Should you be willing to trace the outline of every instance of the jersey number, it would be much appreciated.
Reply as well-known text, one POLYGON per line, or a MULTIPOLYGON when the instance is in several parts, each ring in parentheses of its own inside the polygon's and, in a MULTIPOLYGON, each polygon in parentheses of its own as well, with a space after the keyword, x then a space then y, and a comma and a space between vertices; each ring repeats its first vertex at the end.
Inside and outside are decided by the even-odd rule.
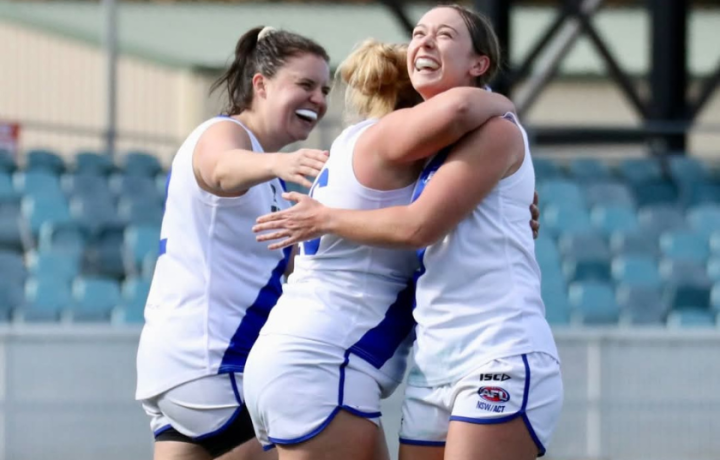
MULTIPOLYGON (((302 249, 302 253, 305 255, 315 255, 318 251, 320 243, 320 238, 311 240, 301 243, 302 249)), ((329 170, 324 168, 311 188, 309 192, 309 196, 312 197, 316 188, 321 188, 327 186, 328 182, 329 170)))

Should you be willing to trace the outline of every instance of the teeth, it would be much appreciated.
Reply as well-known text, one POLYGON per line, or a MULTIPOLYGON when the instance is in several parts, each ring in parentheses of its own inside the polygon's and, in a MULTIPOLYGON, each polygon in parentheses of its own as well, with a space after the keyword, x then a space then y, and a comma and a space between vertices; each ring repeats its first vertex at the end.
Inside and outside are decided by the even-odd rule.
POLYGON ((295 113, 301 117, 306 118, 312 121, 316 121, 318 117, 318 116, 317 112, 311 110, 305 109, 300 109, 295 111, 295 113))
POLYGON ((439 68, 439 64, 434 61, 430 59, 426 58, 418 58, 415 62, 415 67, 417 70, 421 70, 426 69, 435 70, 439 68))

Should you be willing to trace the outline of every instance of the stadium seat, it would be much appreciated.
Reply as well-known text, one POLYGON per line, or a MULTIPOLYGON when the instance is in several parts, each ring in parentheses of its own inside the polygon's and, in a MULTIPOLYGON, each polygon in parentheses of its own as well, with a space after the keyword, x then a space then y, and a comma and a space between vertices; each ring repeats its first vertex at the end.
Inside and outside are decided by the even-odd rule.
POLYGON ((611 279, 610 270, 610 260, 600 258, 594 259, 588 258, 580 259, 568 258, 563 264, 563 269, 566 279, 570 281, 601 281, 606 282, 611 279))
POLYGON ((618 167, 618 173, 623 179, 631 184, 640 184, 659 180, 663 177, 661 165, 656 159, 648 158, 630 158, 622 161, 618 167))
POLYGON ((55 278, 69 284, 80 272, 81 269, 79 256, 60 252, 41 252, 33 251, 27 255, 29 272, 35 279, 55 278))
POLYGON ((56 196, 34 197, 28 197, 24 198, 21 204, 21 211, 26 222, 33 237, 37 237, 41 227, 44 223, 50 223, 65 222, 71 220, 70 210, 68 205, 62 195, 54 195, 56 196))
POLYGON ((713 286, 711 291, 710 304, 710 310, 717 314, 720 313, 720 282, 716 282, 713 286))
POLYGON ((638 214, 638 219, 641 231, 646 233, 647 236, 654 235, 658 236, 661 234, 673 230, 681 230, 687 228, 685 217, 680 209, 674 206, 662 205, 654 205, 641 208, 638 214))
POLYGON ((543 273, 543 279, 541 288, 542 297, 545 308, 546 318, 551 325, 566 325, 570 323, 571 313, 570 305, 567 296, 567 288, 564 282, 561 278, 555 278, 547 279, 543 273))
POLYGON ((159 245, 160 235, 160 227, 149 225, 133 225, 127 227, 124 237, 126 268, 127 273, 139 273, 142 267, 142 263, 148 254, 157 254, 159 245))
POLYGON ((611 253, 606 239, 599 233, 591 231, 585 232, 575 232, 563 233, 558 240, 558 247, 563 257, 583 260, 588 259, 596 259, 609 260, 611 253))
POLYGON ((561 169, 555 161, 544 158, 532 158, 536 179, 539 183, 550 179, 558 179, 563 177, 564 175, 561 169))
POLYGON ((141 271, 141 275, 144 279, 151 280, 154 274, 156 263, 157 263, 158 255, 157 253, 150 253, 145 256, 142 264, 141 271))
POLYGON ((537 239, 535 241, 535 253, 538 263, 541 267, 550 264, 560 264, 560 254, 556 244, 553 239, 541 232, 537 239))
POLYGON ((31 150, 26 153, 25 170, 28 171, 47 171, 52 173, 58 175, 65 171, 65 164, 62 158, 56 153, 52 151, 43 149, 34 149, 36 150, 31 150))
POLYGON ((63 221, 61 222, 48 222, 41 225, 38 243, 39 250, 43 252, 50 252, 67 254, 71 257, 78 257, 83 254, 89 239, 89 232, 78 223, 71 221, 63 221))
POLYGON ((621 316, 620 320, 622 324, 631 325, 657 325, 664 324, 667 314, 667 308, 663 302, 661 292, 659 287, 651 287, 622 284, 616 288, 616 297, 621 310, 621 316))
POLYGON ((659 270, 661 277, 664 283, 671 284, 687 283, 708 284, 710 281, 707 275, 707 269, 705 264, 689 260, 682 260, 664 259, 660 261, 659 270))
POLYGON ((586 282, 575 282, 570 285, 568 297, 571 305, 583 324, 590 325, 610 325, 617 324, 619 317, 620 309, 615 297, 613 286, 609 283, 597 281, 588 281, 586 282))
POLYGON ((19 197, 13 198, 0 198, 0 249, 6 249, 23 250, 23 243, 21 204, 19 197))
POLYGON ((70 211, 74 220, 82 224, 91 234, 95 234, 101 229, 105 227, 120 224, 121 222, 112 199, 108 196, 84 196, 78 195, 73 198, 70 205, 70 211))
POLYGON ((720 183, 716 182, 691 182, 683 185, 683 200, 686 206, 690 207, 705 204, 711 204, 720 205, 720 183))
POLYGON ((112 191, 118 199, 127 199, 135 201, 140 201, 147 202, 151 201, 159 203, 163 203, 162 195, 158 193, 158 189, 153 178, 143 176, 119 175, 113 175, 110 179, 110 187, 112 191))
POLYGON ((706 237, 710 235, 714 232, 720 230, 720 205, 710 204, 704 204, 692 208, 687 211, 687 221, 690 227, 695 231, 705 235, 706 237))
POLYGON ((107 155, 101 154, 94 152, 85 151, 77 154, 75 158, 75 168, 74 170, 76 175, 95 175, 106 176, 112 172, 114 168, 113 160, 107 155))
POLYGON ((14 315, 14 321, 23 322, 57 322, 62 320, 63 314, 72 304, 72 300, 70 291, 70 287, 66 281, 54 278, 49 278, 37 279, 33 278, 28 280, 25 286, 25 290, 26 302, 23 308, 16 310, 14 315))
POLYGON ((638 230, 626 232, 617 232, 612 235, 610 239, 610 246, 614 255, 626 255, 633 254, 640 255, 657 256, 659 252, 658 240, 652 235, 650 237, 645 233, 638 230))
POLYGON ((544 209, 551 205, 561 208, 585 208, 585 202, 583 194, 579 186, 574 182, 567 180, 548 180, 538 186, 538 192, 540 196, 540 204, 544 209))
POLYGON ((579 233, 592 231, 592 225, 588 211, 582 208, 564 208, 553 205, 548 205, 541 214, 540 219, 544 230, 547 230, 550 235, 556 236, 562 233, 579 233))
POLYGON ((123 257, 123 242, 125 227, 119 224, 114 224, 99 229, 97 234, 93 235, 86 250, 86 266, 84 272, 90 274, 109 277, 119 279, 125 276, 125 267, 123 257))
POLYGON ((686 310, 672 311, 670 312, 667 319, 667 326, 673 328, 711 328, 716 326, 716 317, 714 313, 708 310, 698 309, 684 309, 686 310))
POLYGON ((157 191, 163 203, 165 202, 167 193, 168 179, 169 173, 161 172, 156 176, 155 181, 157 191))
POLYGON ((576 158, 571 161, 568 166, 569 175, 575 180, 583 183, 608 181, 612 179, 612 174, 607 164, 600 160, 593 158, 576 158))
POLYGON ((12 179, 10 175, 0 171, 0 199, 5 199, 10 198, 17 197, 20 195, 14 190, 12 179))
POLYGON ((81 277, 76 279, 72 286, 72 293, 74 301, 72 312, 72 320, 75 322, 109 322, 112 311, 116 307, 121 304, 120 288, 118 282, 112 279, 97 277, 81 277))
POLYGON ((624 183, 604 182, 606 183, 597 183, 587 184, 584 188, 586 203, 590 208, 600 205, 606 206, 613 205, 627 206, 633 208, 635 207, 635 199, 632 190, 624 183))
POLYGON ((638 228, 638 223, 637 214, 634 208, 624 205, 617 205, 597 206, 591 210, 591 220, 595 228, 603 232, 604 234, 609 235, 619 231, 626 232, 634 230, 638 228))
POLYGON ((711 282, 720 282, 720 257, 714 257, 710 258, 707 264, 707 273, 708 277, 711 282))
POLYGON ((138 201, 127 199, 123 199, 118 206, 118 216, 120 220, 131 225, 153 225, 160 226, 163 216, 163 207, 159 202, 153 201, 138 201))
POLYGON ((125 323, 144 323, 144 311, 145 305, 150 288, 150 281, 142 278, 129 278, 123 283, 121 292, 122 298, 122 306, 120 309, 119 321, 125 323))
POLYGON ((665 289, 664 296, 664 303, 674 310, 686 308, 692 308, 707 309, 710 304, 710 294, 711 286, 708 281, 682 281, 669 284, 665 289))
POLYGON ((612 278, 618 284, 623 284, 627 286, 636 287, 659 288, 661 284, 662 280, 659 272, 657 260, 653 257, 641 255, 626 255, 624 256, 615 258, 612 263, 612 278))
POLYGON ((0 250, 0 274, 2 274, 1 279, 11 283, 20 283, 24 282, 27 274, 25 263, 22 253, 9 250, 0 250))
POLYGON ((659 242, 662 255, 667 259, 686 260, 705 263, 710 254, 708 239, 705 235, 689 231, 670 231, 661 235, 659 242))
POLYGON ((163 169, 157 157, 143 152, 129 152, 124 159, 123 164, 124 174, 131 176, 141 176, 153 178, 163 169))
POLYGON ((13 154, 9 151, 4 149, 0 149, 0 173, 3 172, 9 174, 13 172, 17 169, 17 164, 15 161, 13 154))
POLYGON ((0 278, 0 322, 7 322, 10 318, 12 312, 17 309, 22 307, 25 303, 24 283, 15 281, 6 280, 0 278))
POLYGON ((13 178, 14 187, 17 192, 26 196, 41 197, 45 198, 50 197, 56 197, 62 194, 59 177, 53 173, 43 170, 19 172, 14 173, 13 178))
POLYGON ((695 158, 684 155, 672 155, 667 157, 668 165, 668 174, 675 182, 680 184, 706 181, 709 177, 709 173, 707 169, 701 161, 695 158))
POLYGON ((677 205, 680 197, 680 195, 676 185, 668 181, 661 180, 657 181, 635 184, 633 188, 634 195, 638 206, 665 205, 677 205))
POLYGON ((68 174, 61 177, 61 185, 66 195, 70 197, 90 197, 96 200, 105 199, 112 203, 113 197, 109 187, 107 178, 99 175, 83 174, 68 174))

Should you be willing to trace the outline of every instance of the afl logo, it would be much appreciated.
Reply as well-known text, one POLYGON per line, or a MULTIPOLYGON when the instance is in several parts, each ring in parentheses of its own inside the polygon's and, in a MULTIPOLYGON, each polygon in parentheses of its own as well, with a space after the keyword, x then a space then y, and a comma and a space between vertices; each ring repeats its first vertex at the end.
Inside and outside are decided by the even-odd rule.
POLYGON ((479 396, 483 399, 489 402, 496 403, 504 403, 509 401, 510 397, 509 393, 505 390, 499 387, 480 387, 478 391, 479 396))

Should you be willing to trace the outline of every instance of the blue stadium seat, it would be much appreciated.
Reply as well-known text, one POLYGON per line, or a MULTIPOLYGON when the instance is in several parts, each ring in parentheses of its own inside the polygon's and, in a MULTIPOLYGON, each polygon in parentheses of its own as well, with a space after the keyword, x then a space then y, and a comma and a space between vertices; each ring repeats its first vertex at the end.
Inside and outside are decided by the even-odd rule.
POLYGON ((113 162, 110 156, 93 152, 86 151, 84 152, 79 152, 75 158, 75 174, 80 175, 95 175, 106 176, 112 172, 114 168, 113 162))
POLYGON ((592 182, 598 182, 607 181, 612 179, 612 174, 610 169, 606 163, 600 160, 593 158, 576 158, 571 161, 568 167, 569 174, 574 179, 583 183, 592 182))
POLYGON ((101 229, 110 226, 120 224, 121 221, 117 214, 114 202, 109 196, 85 196, 77 195, 72 200, 70 206, 70 211, 74 220, 80 223, 92 234, 96 233, 101 229))
POLYGON ((618 172, 621 177, 631 184, 638 184, 656 181, 662 179, 663 175, 661 165, 656 159, 648 158, 624 159, 618 167, 618 172))
POLYGON ((720 282, 716 282, 713 286, 711 291, 710 304, 710 310, 717 314, 720 313, 720 282))
POLYGON ((609 205, 605 206, 597 206, 591 210, 591 219, 594 227, 601 231, 606 235, 610 235, 616 232, 625 232, 632 231, 638 228, 638 221, 637 214, 634 208, 626 205, 609 205))
POLYGON ((126 258, 126 269, 128 273, 139 273, 142 267, 142 263, 148 254, 157 254, 159 245, 160 235, 160 227, 151 225, 131 225, 126 229, 124 237, 124 242, 126 258))
POLYGON ((25 303, 24 283, 20 281, 13 281, 0 278, 0 322, 7 322, 10 318, 11 312, 22 307, 25 303))
POLYGON ((571 308, 567 296, 567 288, 563 280, 559 278, 555 278, 547 279, 543 274, 543 279, 541 287, 541 293, 546 312, 546 318, 550 324, 554 326, 559 325, 566 325, 570 323, 571 315, 571 308))
POLYGON ((539 183, 550 179, 558 179, 563 178, 564 174, 556 162, 552 160, 544 158, 532 158, 536 179, 539 183))
POLYGON ((160 197, 162 202, 164 203, 166 199, 168 182, 169 173, 160 172, 156 177, 155 182, 157 191, 160 197))
POLYGON ((113 196, 110 190, 106 176, 83 174, 68 174, 61 177, 61 185, 66 195, 73 197, 91 197, 96 200, 104 199, 112 203, 113 196))
POLYGON ((562 208, 585 208, 585 202, 584 196, 579 186, 574 182, 567 180, 548 180, 538 186, 538 191, 540 198, 540 204, 545 208, 551 205, 562 208))
POLYGON ((589 281, 572 283, 569 288, 569 296, 570 303, 574 310, 579 316, 582 323, 588 325, 600 325, 617 324, 620 313, 620 308, 615 298, 613 286, 609 283, 597 281, 589 281))
POLYGON ((72 304, 72 300, 70 292, 70 288, 66 281, 54 278, 48 278, 38 279, 30 278, 25 286, 25 290, 26 302, 23 308, 16 310, 14 315, 14 320, 20 322, 57 322, 62 320, 63 314, 72 304))
POLYGON ((710 304, 710 296, 711 284, 707 281, 682 281, 669 284, 665 289, 664 296, 664 302, 674 310, 686 308, 692 308, 707 309, 710 304))
POLYGON ((0 199, 5 199, 12 198, 20 196, 15 190, 12 179, 10 175, 0 171, 0 199))
POLYGON ((657 239, 652 234, 650 238, 647 234, 638 230, 627 232, 617 232, 612 235, 610 239, 610 246, 613 254, 618 255, 630 255, 628 254, 655 256, 659 255, 659 248, 657 239))
POLYGON ((720 183, 716 182, 691 182, 683 185, 683 200, 688 207, 704 204, 720 204, 720 183))
POLYGON ((592 231, 587 232, 575 232, 563 233, 558 240, 558 247, 562 255, 567 258, 571 258, 583 260, 590 259, 598 260, 596 259, 609 260, 611 254, 607 240, 599 233, 592 231))
POLYGON ((672 155, 668 157, 668 175, 677 183, 688 183, 706 181, 709 177, 709 171, 701 161, 695 158, 684 155, 672 155))
POLYGON ((657 325, 664 324, 668 310, 662 299, 661 291, 659 287, 651 287, 621 284, 616 288, 616 297, 621 310, 621 323, 629 325, 657 325))
POLYGON ((599 281, 606 282, 611 279, 610 271, 610 260, 600 258, 594 259, 588 258, 580 259, 568 258, 563 264, 563 270, 567 280, 572 281, 599 281))
POLYGON ((550 237, 541 232, 541 233, 535 241, 535 253, 538 263, 541 267, 550 264, 560 264, 560 254, 556 244, 550 237))
POLYGON ((112 311, 116 307, 121 304, 120 287, 118 282, 112 279, 99 277, 81 277, 76 279, 72 286, 72 292, 74 303, 72 314, 72 320, 75 322, 109 322, 112 311))
POLYGON ((20 199, 18 197, 14 198, 0 198, 0 248, 19 250, 23 249, 23 234, 21 230, 23 224, 22 219, 20 199))
POLYGON ((633 189, 637 204, 639 207, 655 205, 675 205, 679 202, 680 194, 676 185, 669 181, 659 181, 635 184, 633 189))
POLYGON ((145 305, 150 288, 150 281, 142 278, 129 278, 123 283, 121 292, 122 298, 122 306, 120 310, 119 321, 125 323, 138 323, 140 324, 144 322, 144 311, 145 305))
POLYGON ((28 266, 30 274, 36 279, 55 278, 69 284, 75 277, 79 275, 81 267, 79 256, 60 252, 40 252, 34 251, 28 254, 28 266))
POLYGON ((660 261, 659 270, 663 282, 668 284, 691 283, 708 284, 710 281, 707 275, 707 269, 705 264, 689 260, 682 260, 664 259, 660 261))
POLYGON ((124 199, 147 202, 151 201, 159 203, 163 202, 162 196, 159 192, 155 182, 153 178, 142 176, 120 175, 113 175, 110 179, 110 187, 113 193, 120 199, 124 199))
POLYGON ((687 218, 690 228, 697 232, 705 235, 706 237, 710 235, 714 232, 720 230, 720 205, 710 204, 704 204, 692 208, 687 211, 687 218))
POLYGON ((141 275, 144 279, 151 280, 154 274, 155 269, 158 257, 158 253, 151 253, 147 254, 143 260, 141 270, 141 275))
POLYGON ((39 197, 27 197, 23 199, 21 206, 21 212, 27 223, 30 231, 33 237, 37 237, 41 227, 44 223, 52 223, 65 222, 71 220, 70 210, 67 203, 62 195, 39 197))
POLYGON ((38 242, 38 247, 41 252, 53 252, 67 254, 71 257, 78 257, 82 255, 88 243, 89 237, 88 231, 77 222, 70 221, 50 222, 46 223, 41 226, 38 242))
POLYGON ((43 149, 36 149, 26 152, 25 171, 33 171, 37 170, 50 172, 56 175, 58 175, 65 171, 65 164, 62 158, 55 152, 43 149))
POLYGON ((124 159, 124 174, 132 176, 142 176, 154 178, 162 169, 162 167, 157 157, 144 152, 129 152, 124 159))
POLYGON ((707 267, 707 276, 711 282, 720 282, 720 257, 713 257, 708 260, 707 267))
POLYGON ((123 257, 123 243, 125 227, 119 224, 115 224, 100 228, 97 234, 92 237, 86 251, 86 265, 84 272, 90 274, 109 277, 119 279, 125 276, 125 267, 123 257))
POLYGON ((619 284, 621 283, 627 286, 638 286, 652 288, 659 288, 662 281, 658 267, 657 261, 654 257, 639 255, 626 255, 614 259, 612 263, 612 276, 615 282, 619 284))
POLYGON ((624 183, 603 182, 587 184, 584 188, 586 202, 590 208, 600 205, 606 206, 611 205, 616 205, 627 206, 633 208, 635 207, 635 199, 632 190, 624 183))
POLYGON ((59 177, 56 175, 44 170, 35 170, 37 171, 18 172, 14 173, 13 178, 14 187, 17 192, 26 196, 41 197, 45 198, 50 197, 56 197, 62 194, 59 177))
POLYGON ((0 149, 0 172, 3 172, 9 174, 13 172, 17 169, 17 164, 13 155, 10 151, 4 149, 0 149))
POLYGON ((1 279, 13 283, 20 283, 24 282, 27 274, 25 263, 22 253, 9 250, 0 250, 0 274, 2 274, 1 279))
POLYGON ((580 208, 563 208, 552 205, 548 205, 541 214, 541 222, 544 230, 548 231, 550 235, 556 236, 562 233, 579 233, 592 231, 592 226, 589 213, 586 209, 580 208))
POLYGON ((698 309, 683 309, 685 310, 671 311, 668 316, 667 321, 668 327, 675 328, 711 328, 716 326, 716 318, 714 313, 708 310, 698 309))
POLYGON ((160 226, 163 216, 163 206, 159 202, 153 201, 136 201, 127 199, 123 199, 118 206, 118 216, 122 221, 132 225, 153 225, 160 226))
POLYGON ((663 205, 655 205, 642 208, 638 214, 638 219, 641 231, 645 232, 649 236, 654 235, 658 236, 663 233, 674 230, 681 230, 687 228, 687 224, 685 220, 685 216, 679 208, 673 206, 663 205))
POLYGON ((659 242, 662 255, 668 259, 687 260, 704 263, 708 258, 710 254, 708 239, 705 235, 689 231, 670 231, 661 235, 659 242))

